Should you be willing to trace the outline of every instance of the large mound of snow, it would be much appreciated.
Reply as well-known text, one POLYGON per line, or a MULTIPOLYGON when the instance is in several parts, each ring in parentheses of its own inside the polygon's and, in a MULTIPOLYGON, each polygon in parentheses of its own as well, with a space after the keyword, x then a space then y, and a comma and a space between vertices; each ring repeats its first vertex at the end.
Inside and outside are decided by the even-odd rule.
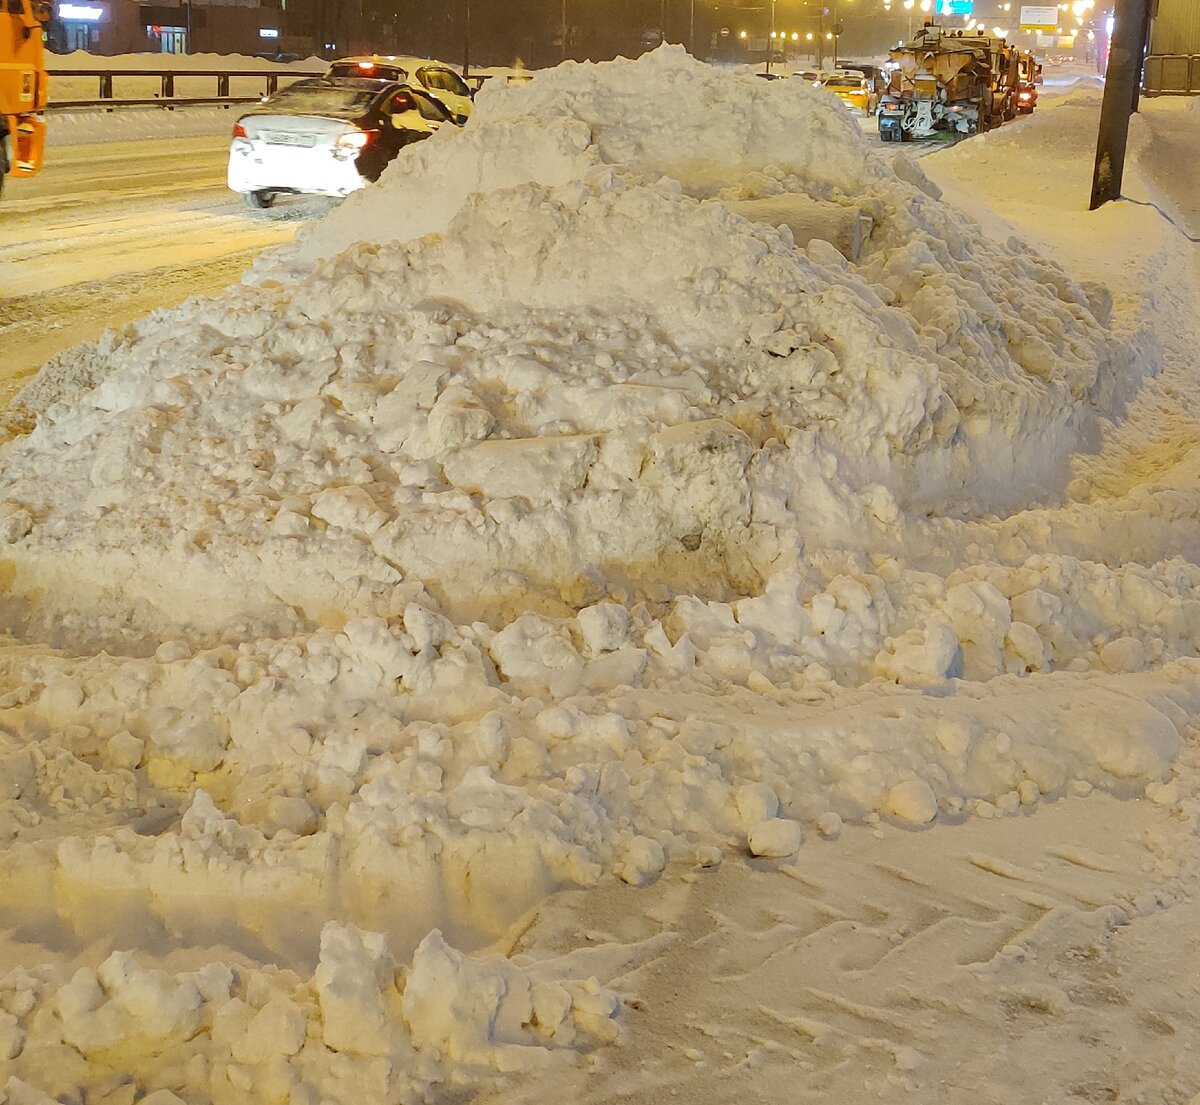
POLYGON ((1129 350, 1106 333, 1104 299, 1017 245, 997 247, 934 195, 911 163, 892 171, 872 158, 847 113, 799 81, 778 86, 714 71, 668 49, 636 63, 564 67, 523 88, 494 90, 464 133, 445 131, 394 163, 378 186, 319 226, 284 276, 144 322, 92 352, 104 382, 76 402, 48 411, 34 434, 11 447, 1 490, 14 523, 12 590, 40 609, 127 616, 155 629, 188 625, 215 630, 232 616, 302 614, 306 621, 392 612, 397 589, 426 588, 457 619, 499 619, 529 607, 562 614, 604 595, 652 595, 661 583, 711 596, 756 593, 772 574, 815 546, 892 548, 898 513, 935 501, 1018 502, 1054 489, 1068 452, 1136 371, 1129 350), (854 263, 817 236, 801 250, 780 212, 791 208, 837 225, 848 210, 873 228, 854 263))
MULTIPOLYGON (((520 88, 487 88, 469 125, 422 143, 243 288, 154 316, 59 361, 65 388, 29 436, 5 445, 0 487, 0 613, 17 643, 0 651, 0 825, 13 843, 2 858, 8 885, 21 888, 22 931, 52 933, 66 959, 116 951, 68 975, 51 967, 0 983, 0 1039, 44 1093, 103 1092, 115 1064, 170 1100, 418 1101, 433 1085, 567 1061, 615 1038, 622 1007, 580 961, 527 964, 474 954, 558 886, 651 882, 671 863, 718 864, 726 846, 782 861, 849 821, 884 818, 912 828, 964 813, 994 818, 1091 787, 1160 794, 1200 701, 1200 568, 1089 555, 1088 517, 1064 536, 1049 509, 999 523, 986 511, 1061 498, 1070 459, 1154 367, 1155 349, 1110 328, 1110 299, 1019 243, 990 241, 905 158, 877 160, 840 104, 806 85, 717 72, 667 48, 635 62, 561 67, 520 88), (124 952, 166 942, 194 953, 161 971, 124 952)), ((1171 548, 1171 503, 1164 501, 1146 548, 1171 548)))

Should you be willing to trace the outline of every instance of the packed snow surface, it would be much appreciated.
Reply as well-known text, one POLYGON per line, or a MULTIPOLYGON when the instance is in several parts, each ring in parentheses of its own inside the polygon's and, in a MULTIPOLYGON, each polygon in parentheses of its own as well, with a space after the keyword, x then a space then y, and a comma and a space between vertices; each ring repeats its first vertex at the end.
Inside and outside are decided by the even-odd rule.
POLYGON ((1083 503, 1070 507, 1072 454, 1092 447, 1161 359, 1147 325, 1021 242, 989 239, 904 157, 880 161, 837 101, 804 83, 722 73, 667 47, 636 62, 561 66, 524 87, 484 87, 470 123, 406 150, 382 177, 228 294, 161 313, 60 359, 38 382, 44 408, 33 433, 6 446, 0 489, 4 621, 14 643, 0 653, 0 821, 12 924, 62 928, 70 975, 40 949, 0 985, 0 1047, 14 1064, 14 1102, 83 1089, 104 1096, 117 1068, 153 1100, 417 1101, 438 1083, 583 1062, 621 1035, 622 997, 597 981, 588 948, 550 958, 478 953, 557 887, 652 883, 669 864, 716 865, 731 847, 780 863, 866 819, 918 829, 942 818, 1007 816, 1067 793, 1162 794, 1200 701, 1200 567, 1174 554, 1168 511, 1150 521, 1148 561, 1086 551, 1103 521, 1083 503), (164 967, 138 960, 173 947, 164 967))

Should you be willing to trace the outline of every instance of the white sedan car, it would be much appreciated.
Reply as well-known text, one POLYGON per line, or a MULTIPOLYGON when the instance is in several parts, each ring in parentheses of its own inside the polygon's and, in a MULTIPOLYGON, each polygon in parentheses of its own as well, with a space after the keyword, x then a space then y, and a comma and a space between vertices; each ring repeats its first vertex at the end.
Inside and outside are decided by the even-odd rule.
POLYGON ((376 179, 403 147, 428 137, 443 125, 456 125, 445 107, 422 90, 387 80, 349 80, 321 78, 296 82, 239 118, 233 130, 227 177, 229 189, 244 194, 251 207, 268 208, 279 194, 309 194, 342 197, 376 179))

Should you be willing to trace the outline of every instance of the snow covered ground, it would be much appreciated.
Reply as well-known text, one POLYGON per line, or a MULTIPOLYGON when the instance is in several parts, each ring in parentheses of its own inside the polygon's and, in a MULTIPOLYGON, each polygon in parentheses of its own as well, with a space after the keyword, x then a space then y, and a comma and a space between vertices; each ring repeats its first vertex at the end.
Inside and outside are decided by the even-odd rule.
POLYGON ((523 88, 485 90, 469 128, 414 147, 380 181, 257 262, 247 286, 165 311, 54 360, 20 399, 37 427, 4 447, 0 500, 6 646, 0 650, 0 872, 0 1044, 10 1101, 206 1102, 902 1100, 1187 1102, 1200 1092, 1196 913, 1200 592, 1196 427, 1197 223, 1186 175, 1200 157, 1189 105, 1151 103, 1135 129, 1125 202, 1084 213, 1100 93, 1077 87, 1018 124, 915 162, 882 160, 841 107, 808 86, 721 74, 668 49, 634 63, 561 67, 523 88))

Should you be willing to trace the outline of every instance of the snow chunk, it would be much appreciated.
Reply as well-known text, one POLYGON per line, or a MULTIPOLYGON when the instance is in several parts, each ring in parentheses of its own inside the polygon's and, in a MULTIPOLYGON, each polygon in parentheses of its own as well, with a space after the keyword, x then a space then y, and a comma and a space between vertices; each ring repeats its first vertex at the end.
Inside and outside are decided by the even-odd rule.
POLYGON ((554 1049, 573 1044, 578 1031, 593 1037, 612 1038, 608 1023, 620 1010, 619 998, 594 982, 535 980, 511 962, 498 957, 470 958, 448 945, 436 929, 417 947, 403 993, 403 1015, 417 1049, 435 1049, 444 1057, 460 1062, 490 1065, 504 1071, 525 1070, 554 1061, 554 1049))
POLYGON ((801 848, 803 836, 801 826, 796 822, 781 818, 771 818, 755 825, 749 830, 748 843, 750 851, 753 855, 767 857, 785 857, 793 855, 801 848))
POLYGON ((344 926, 329 921, 321 931, 320 959, 313 981, 319 999, 322 1019, 322 1036, 326 1045, 335 1050, 368 1055, 387 1055, 394 1047, 393 1028, 389 1022, 388 993, 394 993, 392 978, 394 967, 382 934, 365 932, 352 925, 344 926))
POLYGON ((938 809, 936 797, 928 783, 921 779, 909 779, 891 788, 888 792, 886 802, 887 810, 901 820, 914 824, 927 824, 936 818, 938 809))

